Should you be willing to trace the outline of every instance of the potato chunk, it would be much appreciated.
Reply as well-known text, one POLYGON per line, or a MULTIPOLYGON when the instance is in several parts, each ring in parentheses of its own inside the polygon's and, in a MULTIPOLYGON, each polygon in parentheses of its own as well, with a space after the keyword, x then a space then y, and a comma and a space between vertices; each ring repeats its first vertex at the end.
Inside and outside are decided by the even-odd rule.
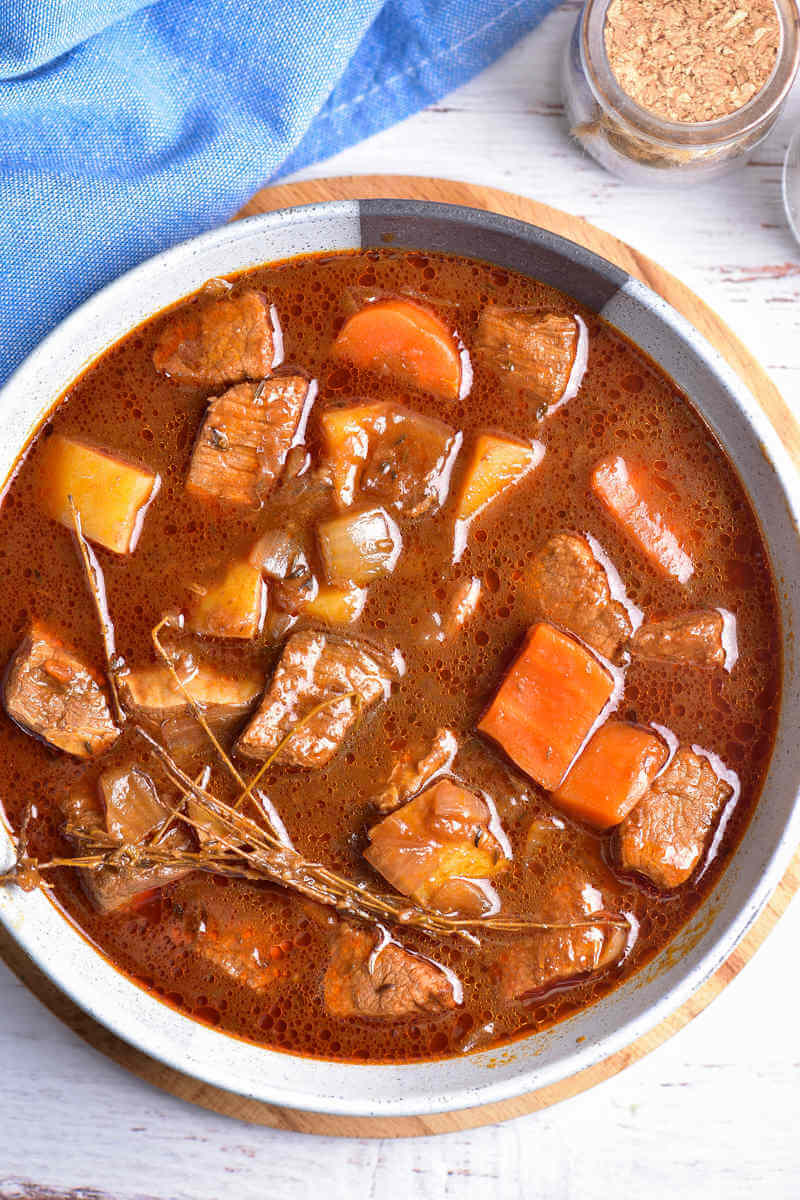
POLYGON ((318 587, 316 596, 302 607, 302 616, 321 624, 337 626, 349 624, 357 620, 363 611, 367 597, 367 589, 357 587, 339 588, 326 585, 318 587))
POLYGON ((515 763, 542 786, 550 790, 557 788, 613 693, 615 680, 592 654, 577 641, 549 624, 541 623, 530 628, 521 652, 509 670, 488 710, 477 727, 498 742, 515 763))
POLYGON ((211 400, 193 452, 186 487, 191 494, 206 498, 217 498, 233 504, 256 506, 269 494, 280 475, 304 413, 309 391, 309 381, 300 375, 277 375, 258 383, 242 383, 211 400))
POLYGON ((116 740, 120 732, 112 719, 104 690, 92 671, 64 647, 62 642, 37 621, 16 652, 9 667, 4 689, 5 706, 9 716, 19 725, 61 750, 80 758, 89 758, 102 753, 116 740))
POLYGON ((478 436, 469 461, 457 503, 456 516, 457 521, 469 521, 507 490, 518 483, 541 462, 545 448, 538 443, 528 444, 506 436, 483 433, 478 436))
POLYGON ((88 539, 120 554, 129 554, 135 549, 147 508, 158 491, 160 480, 159 475, 76 440, 55 433, 44 443, 38 464, 37 483, 39 500, 46 514, 72 531, 74 524, 69 499, 71 495, 79 515, 83 532, 88 539))
POLYGON ((369 831, 370 844, 364 853, 366 860, 399 891, 422 904, 437 907, 440 889, 454 879, 488 879, 507 867, 508 861, 505 848, 490 827, 493 821, 487 802, 472 792, 448 779, 443 779, 429 787, 414 799, 393 812, 369 831))
POLYGON ((251 640, 257 636, 262 627, 266 609, 266 588, 260 572, 246 561, 231 563, 219 579, 206 588, 197 590, 189 606, 187 627, 190 631, 209 637, 251 640))
POLYGON ((461 435, 447 424, 394 403, 377 403, 344 408, 330 408, 321 417, 324 451, 331 465, 335 492, 342 506, 350 506, 359 490, 390 505, 406 517, 416 517, 440 508, 447 496, 452 464, 461 442, 461 435))

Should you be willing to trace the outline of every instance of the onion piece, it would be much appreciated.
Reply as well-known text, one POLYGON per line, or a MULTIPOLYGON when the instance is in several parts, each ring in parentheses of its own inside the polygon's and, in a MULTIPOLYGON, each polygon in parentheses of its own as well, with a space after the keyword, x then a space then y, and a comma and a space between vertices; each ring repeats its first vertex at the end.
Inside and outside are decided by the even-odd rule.
POLYGON ((391 573, 395 567, 402 549, 402 536, 397 525, 381 506, 354 511, 322 522, 317 527, 318 541, 328 584, 334 587, 363 587, 375 579, 391 573))

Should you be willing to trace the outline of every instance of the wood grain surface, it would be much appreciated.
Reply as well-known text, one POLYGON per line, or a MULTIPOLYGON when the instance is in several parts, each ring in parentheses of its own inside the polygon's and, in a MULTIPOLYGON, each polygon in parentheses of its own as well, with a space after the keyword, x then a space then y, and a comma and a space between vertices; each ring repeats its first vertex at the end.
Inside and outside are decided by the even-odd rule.
MULTIPOLYGON (((89 1044, 130 1071, 179 1098, 227 1116, 277 1129, 334 1136, 393 1138, 461 1131, 535 1112, 573 1096, 616 1074, 660 1045, 699 1014, 739 972, 772 929, 800 884, 800 851, 761 916, 727 960, 694 996, 651 1032, 603 1062, 560 1083, 513 1100, 457 1112, 410 1118, 345 1118, 281 1108, 251 1100, 209 1086, 155 1062, 105 1030, 63 996, 19 950, 9 936, 0 930, 0 955, 23 983, 54 1013, 89 1044)), ((529 221, 582 244, 614 262, 658 292, 695 325, 723 355, 745 381, 774 424, 796 462, 800 463, 800 430, 781 395, 754 358, 719 317, 688 288, 653 261, 616 238, 581 219, 512 193, 461 182, 427 177, 373 175, 303 181, 264 189, 237 215, 241 217, 299 204, 346 198, 406 197, 469 205, 529 221)))

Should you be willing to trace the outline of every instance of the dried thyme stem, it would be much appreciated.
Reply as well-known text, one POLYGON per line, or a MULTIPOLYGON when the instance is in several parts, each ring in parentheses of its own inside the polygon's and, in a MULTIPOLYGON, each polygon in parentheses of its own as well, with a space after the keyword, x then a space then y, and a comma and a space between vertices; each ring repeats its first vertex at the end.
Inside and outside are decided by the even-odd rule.
POLYGON ((106 663, 108 681, 112 697, 115 716, 119 725, 124 725, 126 717, 120 702, 116 678, 117 670, 115 666, 116 650, 113 624, 109 614, 105 597, 105 587, 102 569, 91 547, 83 534, 81 516, 70 493, 68 500, 72 516, 73 528, 99 624, 106 663))
POLYGON ((151 632, 151 637, 155 650, 167 667, 176 685, 186 700, 193 715, 211 742, 218 755, 234 779, 241 788, 247 787, 245 781, 222 746, 210 727, 200 707, 193 698, 176 670, 171 658, 159 639, 160 631, 169 623, 170 617, 164 617, 154 628, 151 632))

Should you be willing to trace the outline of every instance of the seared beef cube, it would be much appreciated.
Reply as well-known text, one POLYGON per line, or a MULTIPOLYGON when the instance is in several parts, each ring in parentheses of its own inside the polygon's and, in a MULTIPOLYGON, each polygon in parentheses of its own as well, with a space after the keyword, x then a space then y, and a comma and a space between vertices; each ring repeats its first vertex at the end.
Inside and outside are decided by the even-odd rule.
POLYGON ((449 767, 458 750, 456 735, 449 729, 443 728, 438 730, 429 748, 421 753, 409 749, 395 762, 385 786, 374 802, 381 812, 391 812, 414 796, 441 771, 449 767))
POLYGON ((733 787, 717 774, 708 758, 686 747, 681 747, 667 768, 653 783, 648 792, 621 824, 618 831, 619 858, 623 869, 640 873, 648 877, 660 888, 673 889, 686 882, 700 861, 709 834, 717 818, 733 793, 733 787))
POLYGON ((273 330, 266 298, 259 292, 249 289, 235 296, 191 302, 180 309, 166 324, 153 354, 155 369, 180 382, 205 387, 212 387, 248 379, 260 379, 270 374, 275 358, 273 330))
MULTIPOLYGON (((248 919, 246 913, 234 916, 227 913, 222 920, 218 911, 213 911, 201 896, 194 882, 190 881, 176 890, 173 905, 173 911, 167 919, 166 928, 170 940, 179 948, 188 949, 235 983, 256 992, 262 992, 275 981, 283 970, 278 964, 279 958, 269 954, 274 948, 272 944, 265 944, 262 921, 248 919)), ((284 942, 278 949, 280 956, 290 945, 284 942)))
POLYGON ((280 751, 277 762, 300 767, 321 768, 335 755, 346 735, 366 709, 388 695, 393 676, 388 664, 370 649, 355 641, 334 638, 323 632, 305 631, 289 637, 268 689, 256 714, 238 741, 237 749, 246 756, 263 760, 272 754, 281 742, 316 706, 331 701, 303 724, 280 751))
POLYGON ((499 375, 505 384, 538 402, 544 411, 573 396, 578 390, 586 363, 587 352, 585 327, 578 317, 551 314, 541 315, 535 310, 522 310, 490 305, 483 310, 476 337, 475 350, 499 375))
POLYGON ((415 517, 439 508, 447 497, 451 465, 461 443, 461 436, 450 426, 397 404, 384 402, 341 409, 328 409, 321 418, 325 449, 332 467, 335 490, 342 505, 350 505, 359 490, 380 499, 407 517, 415 517))
POLYGON ((391 941, 380 945, 375 934, 362 929, 343 926, 337 937, 323 983, 324 1002, 329 1014, 341 1018, 356 1017, 395 1020, 445 1012, 461 1004, 461 988, 456 979, 434 963, 411 952, 391 941))
MULTIPOLYGON (((397 890, 422 904, 439 908, 439 890, 453 879, 487 879, 508 867, 507 846, 502 844, 503 835, 495 825, 488 803, 476 794, 445 778, 429 787, 414 799, 392 813, 369 831, 370 843, 363 856, 397 890)), ((449 912, 452 903, 450 895, 446 903, 449 912)))
POLYGON ((300 422, 308 392, 308 381, 300 375, 279 375, 258 383, 242 383, 211 400, 193 452, 187 483, 187 491, 204 498, 214 497, 235 504, 257 506, 266 498, 280 475, 300 422))
MULTIPOLYGON (((164 663, 129 670, 121 681, 121 698, 127 710, 138 719, 157 729, 168 748, 174 753, 184 752, 191 754, 207 745, 207 737, 192 713, 188 702, 164 663)), ((217 734, 231 728, 250 711, 263 689, 264 681, 260 672, 245 669, 232 676, 226 675, 210 662, 189 655, 175 663, 178 674, 190 696, 201 709, 206 720, 217 734)))
POLYGON ((630 651, 638 659, 675 663, 688 666, 731 668, 737 657, 734 618, 731 614, 716 609, 687 612, 674 617, 647 622, 638 629, 631 640, 630 651))
MULTIPOLYGON (((598 920, 597 924, 532 932, 502 953, 499 960, 501 996, 508 1002, 523 1000, 542 993, 554 986, 605 969, 620 959, 626 948, 630 930, 623 924, 604 923, 598 920)), ((561 925, 587 921, 596 916, 611 916, 619 921, 621 890, 595 851, 587 846, 584 853, 576 854, 573 849, 571 859, 543 856, 543 862, 533 864, 540 873, 538 888, 539 902, 531 917, 537 921, 561 925)))
POLYGON ((534 560, 531 580, 533 595, 544 617, 575 634, 599 653, 609 659, 613 658, 620 644, 631 636, 632 628, 628 613, 622 603, 612 598, 607 571, 595 555, 586 538, 571 533, 559 533, 551 537, 534 560))
POLYGON ((105 693, 94 673, 41 624, 36 621, 11 661, 4 689, 5 706, 9 716, 23 728, 39 736, 56 748, 81 758, 88 758, 102 753, 116 740, 120 732, 112 719, 105 693))
MULTIPOLYGON (((166 820, 171 807, 159 797, 151 778, 138 768, 116 768, 101 775, 99 788, 103 802, 97 790, 81 784, 68 795, 62 805, 67 822, 66 835, 74 840, 79 854, 83 852, 82 840, 74 836, 80 832, 106 834, 126 844, 137 844, 166 820)), ((159 865, 150 867, 112 866, 79 869, 84 890, 95 907, 102 912, 109 912, 129 905, 144 893, 157 889, 184 877, 192 869, 186 865, 159 865)), ((162 849, 178 851, 191 849, 192 841, 185 828, 175 825, 167 830, 160 842, 162 849)))

